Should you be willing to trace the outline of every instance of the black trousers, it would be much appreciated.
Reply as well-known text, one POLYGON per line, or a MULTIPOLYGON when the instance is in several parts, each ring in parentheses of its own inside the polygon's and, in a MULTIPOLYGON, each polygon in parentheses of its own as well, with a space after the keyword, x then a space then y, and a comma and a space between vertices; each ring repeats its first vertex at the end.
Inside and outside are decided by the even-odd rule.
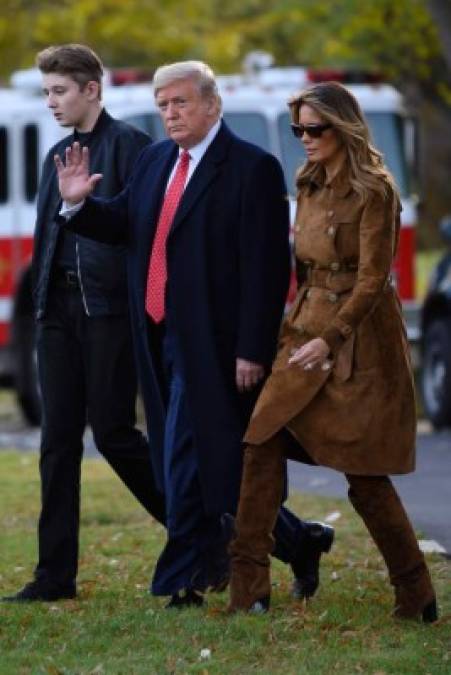
POLYGON ((162 523, 166 522, 164 498, 156 489, 147 440, 135 426, 135 411, 137 387, 131 335, 128 316, 90 317, 86 315, 80 289, 59 286, 51 288, 46 315, 37 325, 37 345, 39 378, 42 395, 43 413, 40 466, 42 507, 38 525, 39 559, 35 572, 35 577, 59 585, 74 584, 77 574, 80 501, 80 473, 83 450, 83 434, 87 421, 91 425, 96 446, 124 483, 149 513, 162 523))

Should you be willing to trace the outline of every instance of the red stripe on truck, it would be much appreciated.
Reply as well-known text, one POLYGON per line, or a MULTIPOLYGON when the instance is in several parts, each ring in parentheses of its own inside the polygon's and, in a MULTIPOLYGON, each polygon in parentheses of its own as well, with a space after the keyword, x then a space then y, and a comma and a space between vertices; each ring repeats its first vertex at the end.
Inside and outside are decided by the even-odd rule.
POLYGON ((0 294, 6 296, 13 296, 17 282, 23 272, 24 268, 28 266, 30 262, 33 244, 33 237, 16 238, 13 237, 9 238, 0 238, 0 294))
POLYGON ((399 296, 402 301, 409 301, 415 299, 415 228, 404 225, 400 230, 400 237, 397 255, 394 262, 393 269, 399 296))
POLYGON ((10 336, 10 325, 11 324, 7 323, 0 322, 0 348, 3 347, 7 346, 9 344, 10 336))

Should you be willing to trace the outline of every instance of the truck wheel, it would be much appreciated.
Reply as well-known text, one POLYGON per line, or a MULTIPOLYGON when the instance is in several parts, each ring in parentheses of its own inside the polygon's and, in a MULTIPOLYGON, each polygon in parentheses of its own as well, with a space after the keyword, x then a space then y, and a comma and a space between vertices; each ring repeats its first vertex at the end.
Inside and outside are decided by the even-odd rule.
POLYGON ((421 381, 422 398, 426 415, 436 429, 451 425, 451 319, 434 320, 426 330, 423 343, 423 357, 421 381))
POLYGON ((36 350, 35 341, 35 330, 34 321, 31 316, 24 316, 16 319, 16 339, 15 343, 16 349, 16 373, 15 384, 18 401, 26 420, 33 426, 39 426, 41 419, 41 400, 38 382, 36 350))

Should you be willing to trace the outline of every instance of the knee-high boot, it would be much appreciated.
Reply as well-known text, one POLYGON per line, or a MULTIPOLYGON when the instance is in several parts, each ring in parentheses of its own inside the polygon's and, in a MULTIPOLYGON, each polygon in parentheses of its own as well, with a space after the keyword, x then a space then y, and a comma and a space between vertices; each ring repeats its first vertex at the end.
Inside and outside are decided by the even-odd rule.
POLYGON ((435 595, 430 576, 423 554, 420 549, 411 524, 397 493, 389 478, 385 476, 372 477, 346 475, 350 486, 348 494, 351 502, 357 512, 361 517, 387 565, 390 581, 395 591, 395 601, 394 616, 401 618, 414 618, 422 615, 423 620, 427 622, 434 621, 437 617, 435 595))
POLYGON ((283 496, 284 482, 284 464, 283 441, 276 436, 260 446, 248 446, 245 450, 243 472, 238 510, 236 520, 236 537, 230 545, 231 563, 230 596, 229 611, 243 610, 264 611, 269 607, 270 585, 270 564, 269 555, 275 546, 272 533, 283 496))

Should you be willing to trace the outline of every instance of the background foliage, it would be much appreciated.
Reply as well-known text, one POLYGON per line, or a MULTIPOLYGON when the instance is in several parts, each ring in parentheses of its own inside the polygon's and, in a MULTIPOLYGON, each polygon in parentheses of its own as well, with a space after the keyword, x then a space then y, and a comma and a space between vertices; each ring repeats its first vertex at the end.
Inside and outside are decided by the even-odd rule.
MULTIPOLYGON (((239 71, 244 56, 251 50, 262 49, 273 54, 278 65, 342 66, 379 71, 405 93, 411 110, 420 118, 422 147, 419 170, 423 178, 422 192, 425 196, 423 220, 432 224, 451 209, 449 182, 451 162, 451 104, 451 0, 299 0, 153 0, 3 0, 0 10, 0 76, 6 83, 12 70, 33 66, 36 51, 52 44, 72 41, 87 43, 97 50, 107 66, 139 66, 152 69, 163 62, 191 58, 205 59, 220 73, 239 71)), ((433 229, 426 226, 422 239, 433 238, 433 229)))
POLYGON ((439 76, 438 84, 443 85, 447 79, 439 36, 426 0, 276 0, 185 0, 167 0, 163 3, 157 0, 98 0, 94 3, 89 0, 4 0, 0 16, 0 73, 5 75, 20 66, 32 65, 36 50, 49 44, 71 41, 87 42, 95 48, 110 65, 144 65, 153 67, 165 60, 201 57, 223 72, 238 69, 244 55, 250 50, 258 48, 272 52, 279 64, 346 65, 382 70, 392 80, 416 79, 430 86, 432 76, 439 76))

